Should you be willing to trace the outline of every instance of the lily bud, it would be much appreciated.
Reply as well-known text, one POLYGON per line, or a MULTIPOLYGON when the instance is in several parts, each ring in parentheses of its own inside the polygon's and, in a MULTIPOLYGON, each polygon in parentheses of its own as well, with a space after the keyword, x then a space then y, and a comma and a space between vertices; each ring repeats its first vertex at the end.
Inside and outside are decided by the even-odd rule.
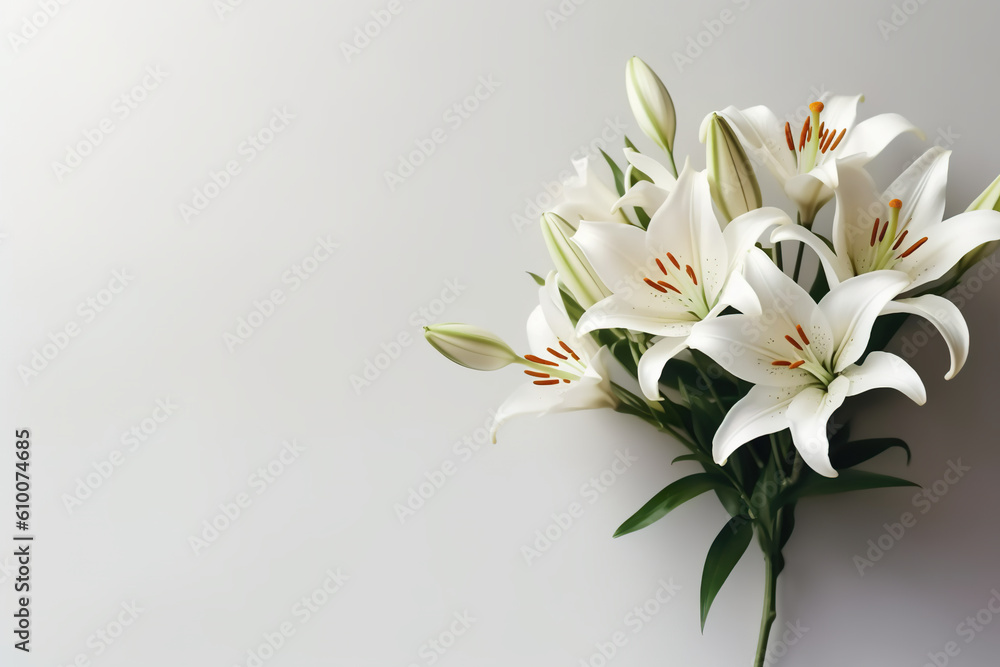
POLYGON ((500 369, 520 360, 508 344, 494 334, 481 328, 466 324, 448 323, 424 327, 424 335, 428 342, 444 356, 457 364, 476 370, 490 371, 500 369))
POLYGON ((556 270, 562 282, 582 307, 587 309, 611 294, 598 276, 590 263, 579 248, 570 239, 576 232, 568 222, 555 213, 547 212, 541 217, 541 229, 544 240, 556 270))
POLYGON ((672 156, 676 127, 676 116, 674 106, 668 91, 658 76, 639 57, 633 57, 628 61, 626 71, 626 86, 630 107, 642 131, 672 156))
POLYGON ((717 114, 713 114, 703 137, 706 144, 707 156, 707 174, 712 197, 719 209, 728 221, 762 206, 761 192, 752 166, 738 138, 727 121, 717 114))
MULTIPOLYGON (((1000 211, 1000 175, 968 206, 967 211, 982 210, 991 210, 1000 211)), ((963 257, 954 269, 959 277, 979 262, 992 254, 1000 246, 1000 242, 995 241, 980 246, 963 257)))

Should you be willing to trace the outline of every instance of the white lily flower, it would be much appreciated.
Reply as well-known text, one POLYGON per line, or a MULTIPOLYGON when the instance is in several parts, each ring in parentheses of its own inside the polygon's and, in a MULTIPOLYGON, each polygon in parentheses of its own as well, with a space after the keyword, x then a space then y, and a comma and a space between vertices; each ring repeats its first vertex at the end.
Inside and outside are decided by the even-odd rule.
POLYGON ((628 165, 624 174, 625 184, 631 183, 634 173, 638 171, 647 176, 650 180, 643 179, 628 187, 624 195, 613 205, 613 209, 617 211, 626 206, 641 207, 650 217, 659 209, 676 186, 677 179, 666 166, 653 158, 642 154, 630 148, 625 148, 624 152, 628 165))
POLYGON ((539 289, 539 304, 529 316, 527 324, 528 341, 532 354, 524 355, 522 364, 529 367, 524 371, 533 381, 514 392, 498 409, 491 435, 494 443, 499 426, 512 417, 528 413, 543 414, 607 407, 616 408, 618 401, 612 390, 607 366, 612 356, 606 347, 599 347, 590 336, 577 337, 560 297, 556 273, 551 271, 544 286, 539 289))
MULTIPOLYGON (((899 114, 880 114, 855 125, 858 103, 864 100, 863 96, 833 96, 826 93, 810 105, 810 113, 801 129, 791 127, 789 122, 782 123, 770 108, 757 106, 742 110, 731 106, 717 113, 727 120, 740 138, 751 158, 766 165, 789 197, 798 207, 802 223, 808 226, 813 222, 817 211, 833 197, 833 188, 837 185, 836 159, 852 156, 864 165, 881 152, 891 141, 904 132, 913 132, 923 140, 923 133, 899 114)), ((712 117, 710 113, 703 122, 701 132, 703 142, 712 117)))
POLYGON ((476 326, 458 323, 446 323, 424 327, 424 334, 427 341, 444 356, 455 363, 474 370, 491 371, 503 368, 512 363, 517 363, 520 359, 507 343, 493 333, 476 326))
MULTIPOLYGON (((967 254, 983 244, 1000 239, 1000 213, 993 210, 966 211, 943 222, 949 151, 934 146, 912 165, 883 193, 879 192, 869 174, 853 160, 840 161, 836 212, 833 224, 833 250, 820 238, 802 227, 787 226, 774 230, 771 241, 796 240, 807 244, 817 253, 830 284, 835 284, 856 275, 886 269, 902 271, 910 278, 904 292, 926 285, 942 277, 967 254)), ((939 329, 949 348, 952 363, 945 379, 951 379, 960 370, 968 355, 969 331, 962 314, 952 302, 940 296, 928 294, 911 298, 898 299, 887 305, 886 312, 915 314, 928 319, 939 329)))
POLYGON ((631 224, 617 204, 619 198, 613 187, 608 186, 595 171, 587 157, 572 161, 577 174, 564 182, 562 193, 552 211, 567 222, 575 229, 581 220, 595 220, 631 224))
POLYGON ((774 208, 757 209, 735 219, 723 230, 714 209, 705 172, 696 172, 686 164, 672 193, 652 217, 646 231, 636 227, 584 221, 573 238, 612 294, 586 311, 578 325, 578 334, 606 328, 626 328, 663 337, 641 356, 638 371, 640 386, 650 400, 659 400, 658 381, 667 361, 686 347, 687 337, 696 323, 714 318, 730 305, 744 312, 755 312, 758 306, 756 297, 740 274, 742 262, 761 234, 770 226, 791 223, 784 211, 774 208))
POLYGON ((760 315, 730 315, 697 325, 688 339, 688 345, 707 354, 726 370, 755 385, 726 415, 713 440, 713 457, 721 465, 740 446, 760 436, 790 428, 794 444, 807 465, 825 477, 838 476, 830 461, 826 427, 830 417, 846 398, 876 388, 895 388, 920 405, 927 399, 920 377, 901 357, 883 352, 871 352, 860 366, 855 363, 866 349, 874 322, 887 303, 909 283, 907 275, 898 271, 877 271, 847 280, 834 287, 818 304, 799 285, 779 270, 765 254, 755 249, 745 263, 745 278, 760 299, 760 315))

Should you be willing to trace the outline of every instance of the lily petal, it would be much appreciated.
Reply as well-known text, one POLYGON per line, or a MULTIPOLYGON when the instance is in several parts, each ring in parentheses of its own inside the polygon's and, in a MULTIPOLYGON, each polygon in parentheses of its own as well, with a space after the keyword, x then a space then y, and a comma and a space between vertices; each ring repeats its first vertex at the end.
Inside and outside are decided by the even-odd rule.
POLYGON ((882 201, 887 202, 892 199, 900 199, 902 203, 899 215, 900 223, 906 223, 906 227, 915 238, 919 238, 922 230, 940 222, 944 217, 948 166, 951 152, 940 147, 933 146, 905 170, 884 193, 882 201))
POLYGON ((626 191, 624 195, 614 203, 613 210, 617 211, 626 206, 642 208, 650 216, 661 207, 669 195, 669 191, 649 181, 642 180, 638 182, 626 191))
POLYGON ((926 391, 918 374, 906 361, 894 354, 878 351, 870 353, 862 364, 849 367, 842 372, 841 376, 851 381, 847 396, 853 396, 871 390, 881 388, 889 388, 898 390, 919 405, 926 403, 926 391))
POLYGON ((783 346, 792 347, 767 324, 770 314, 765 305, 765 317, 745 315, 729 315, 702 322, 692 328, 687 345, 706 354, 729 372, 758 386, 782 387, 798 386, 812 382, 815 378, 803 368, 790 369, 787 365, 779 366, 773 363, 789 359, 790 354, 783 346))
POLYGON ((889 302, 910 284, 907 275, 898 271, 876 271, 851 278, 834 287, 819 303, 819 309, 825 313, 832 328, 835 348, 832 360, 834 373, 838 373, 861 357, 867 347, 875 320, 889 302))
POLYGON ((829 285, 835 285, 854 276, 853 271, 848 262, 836 254, 821 238, 811 231, 799 225, 790 224, 781 226, 775 229, 770 236, 771 244, 783 241, 797 241, 803 243, 812 249, 818 257, 822 266, 829 285))
MULTIPOLYGON (((926 244, 899 260, 894 268, 908 273, 912 281, 909 288, 918 287, 940 278, 959 262, 965 255, 981 245, 1000 239, 1000 212, 989 210, 978 210, 965 212, 924 229, 920 234, 927 239, 926 244)), ((904 245, 897 250, 903 255, 907 250, 904 245)))
POLYGON ((698 318, 665 300, 661 306, 640 306, 618 295, 612 295, 589 308, 579 320, 576 331, 579 336, 599 329, 626 328, 649 333, 653 335, 672 336, 686 335, 698 318))
POLYGON ((886 146, 903 133, 913 132, 919 139, 924 140, 924 133, 918 128, 901 115, 894 113, 887 113, 874 116, 863 121, 848 131, 844 141, 834 153, 835 157, 843 157, 855 154, 864 154, 870 158, 879 154, 886 146))
POLYGON ((901 313, 918 315, 930 321, 940 332, 948 347, 951 363, 949 370, 945 376, 946 381, 952 379, 962 368, 967 359, 970 345, 970 335, 966 320, 956 305, 944 297, 929 294, 922 296, 892 301, 883 309, 882 314, 901 313))
POLYGON ((806 464, 816 472, 826 477, 837 477, 838 473, 831 465, 829 457, 829 440, 827 434, 827 424, 834 411, 842 405, 847 395, 850 383, 846 378, 838 377, 825 389, 818 387, 807 387, 797 394, 788 406, 787 415, 794 445, 806 464))
POLYGON ((571 239, 583 252, 603 283, 615 291, 615 286, 624 283, 638 284, 649 269, 641 264, 649 255, 645 242, 645 234, 642 229, 629 225, 605 222, 584 221, 580 223, 578 230, 571 239))
POLYGON ((640 358, 638 366, 638 377, 640 386, 643 393, 649 400, 662 400, 658 386, 660 377, 667 362, 677 354, 687 348, 687 336, 680 337, 664 337, 647 350, 640 358))
POLYGON ((664 165, 655 159, 629 148, 624 149, 626 159, 631 165, 649 177, 655 185, 669 192, 676 185, 677 179, 664 165))
POLYGON ((764 232, 771 227, 778 226, 793 225, 792 221, 783 210, 773 207, 763 207, 738 216, 729 223, 723 231, 723 236, 730 255, 730 271, 741 268, 747 254, 754 246, 764 232))
POLYGON ((760 436, 781 431, 790 426, 786 413, 788 406, 803 387, 797 386, 779 388, 762 385, 754 385, 747 394, 730 409, 713 438, 713 457, 716 463, 724 464, 731 454, 742 445, 760 436))

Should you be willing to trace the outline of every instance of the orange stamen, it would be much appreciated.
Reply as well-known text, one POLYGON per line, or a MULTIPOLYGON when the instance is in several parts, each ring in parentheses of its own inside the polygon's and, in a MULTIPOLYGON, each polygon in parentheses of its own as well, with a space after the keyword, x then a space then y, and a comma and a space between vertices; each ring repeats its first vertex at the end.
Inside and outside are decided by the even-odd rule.
POLYGON ((785 135, 788 146, 790 150, 794 152, 795 148, 794 141, 791 130, 790 123, 786 121, 785 128, 785 135))
POLYGON ((898 248, 902 243, 908 232, 908 230, 904 230, 895 243, 892 248, 894 250, 898 249, 898 248))
POLYGON ((802 129, 800 133, 799 144, 799 152, 804 148, 806 140, 806 136, 809 130, 811 118, 807 117, 803 125, 802 129))
POLYGON ((658 257, 655 261, 661 271, 664 275, 669 275, 663 264, 659 258, 658 257))
POLYGON ((809 345, 810 343, 808 338, 801 325, 796 325, 796 328, 799 335, 804 344, 809 345))
POLYGON ((819 133, 821 137, 821 139, 820 144, 825 139, 825 135, 824 131, 825 125, 825 120, 823 123, 822 121, 819 129, 819 133))
POLYGON ((825 153, 828 150, 836 135, 836 130, 832 128, 829 132, 829 135, 826 141, 821 148, 821 152, 825 153))
POLYGON ((548 346, 547 351, 554 356, 562 360, 568 360, 568 357, 567 357, 559 352, 548 346))
POLYGON ((662 293, 666 293, 667 289, 661 286, 655 282, 648 278, 644 278, 644 282, 648 284, 651 287, 657 290, 662 293))
POLYGON ((683 294, 680 290, 671 284, 664 281, 657 281, 658 284, 663 286, 679 294, 683 294))
POLYGON ((680 265, 678 261, 672 254, 668 252, 667 255, 668 258, 675 267, 675 268, 680 269, 680 265))
POLYGON ((772 366, 782 366, 782 367, 791 365, 791 362, 787 361, 779 360, 777 360, 772 362, 772 366))
POLYGON ((530 376, 538 378, 547 378, 552 377, 548 374, 531 370, 525 370, 524 373, 530 376))
POLYGON ((802 351, 803 349, 799 343, 793 338, 789 335, 785 335, 785 339, 798 350, 802 351))
POLYGON ((546 385, 554 385, 559 384, 559 379, 547 379, 545 380, 535 380, 532 384, 545 386, 546 385))
POLYGON ((798 360, 798 361, 791 363, 788 368, 790 369, 794 369, 798 368, 804 364, 806 362, 803 360, 798 360))
POLYGON ((572 348, 563 341, 559 341, 560 346, 573 357, 573 359, 578 361, 580 359, 578 355, 574 352, 572 348))
POLYGON ((686 265, 686 270, 687 274, 696 287, 698 285, 698 281, 695 273, 693 269, 690 265, 686 265))
POLYGON ((873 227, 870 241, 870 245, 872 248, 875 244, 879 227, 880 219, 876 217, 873 227))
POLYGON ((896 258, 898 259, 905 258, 914 252, 928 240, 927 237, 923 237, 904 252, 896 258))
POLYGON ((879 236, 878 241, 881 243, 883 240, 887 231, 889 220, 885 221, 885 222, 880 235, 879 236))
POLYGON ((525 355, 525 359, 528 361, 539 364, 557 367, 559 364, 555 362, 549 360, 543 359, 534 355, 525 355))
POLYGON ((846 132, 846 128, 841 130, 841 131, 836 140, 830 148, 831 151, 836 149, 839 144, 843 138, 846 132))

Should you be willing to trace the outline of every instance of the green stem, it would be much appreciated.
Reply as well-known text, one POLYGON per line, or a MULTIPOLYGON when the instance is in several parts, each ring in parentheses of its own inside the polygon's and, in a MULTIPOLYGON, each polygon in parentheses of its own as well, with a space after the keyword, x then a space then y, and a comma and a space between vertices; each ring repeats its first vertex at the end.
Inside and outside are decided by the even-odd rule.
POLYGON ((781 250, 781 243, 777 241, 774 245, 774 252, 776 264, 779 269, 783 271, 783 258, 781 250))
POLYGON ((672 152, 667 152, 670 162, 672 168, 674 176, 676 177, 678 176, 678 172, 674 158, 672 152))
POLYGON ((762 616, 754 667, 763 667, 768 644, 768 639, 772 625, 776 618, 776 588, 777 576, 771 555, 765 555, 765 590, 762 616))
POLYGON ((777 434, 773 433, 770 436, 770 443, 773 457, 774 457, 776 469, 778 473, 782 486, 784 486, 786 477, 784 467, 784 461, 781 450, 777 441, 777 434))
POLYGON ((722 417, 725 418, 726 414, 725 407, 703 365, 703 361, 697 353, 692 355, 696 367, 702 379, 706 384, 710 394, 717 406, 722 417))
POLYGON ((797 283, 799 278, 804 252, 805 244, 800 242, 799 245, 793 272, 793 280, 797 283))

